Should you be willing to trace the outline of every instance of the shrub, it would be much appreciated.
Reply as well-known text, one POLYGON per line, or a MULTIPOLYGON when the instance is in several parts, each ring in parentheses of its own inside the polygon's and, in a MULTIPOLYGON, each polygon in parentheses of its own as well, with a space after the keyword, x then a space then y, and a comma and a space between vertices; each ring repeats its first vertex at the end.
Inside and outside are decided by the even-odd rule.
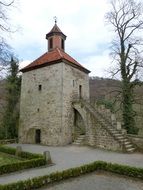
MULTIPOLYGON (((24 169, 37 167, 41 166, 46 165, 46 161, 43 155, 30 153, 28 152, 21 152, 20 156, 21 158, 25 158, 27 160, 22 161, 18 161, 14 163, 10 164, 8 164, 0 166, 0 175, 3 174, 12 172, 24 169)), ((8 154, 15 155, 16 151, 16 149, 14 148, 2 146, 0 146, 0 152, 3 152, 8 154)))
POLYGON ((4 146, 1 145, 0 148, 0 152, 3 152, 8 154, 15 155, 16 151, 16 149, 14 148, 12 148, 4 146))
POLYGON ((48 175, 37 177, 23 181, 17 181, 19 182, 4 185, 0 185, 0 190, 30 190, 39 188, 50 183, 51 183, 74 177, 87 173, 92 172, 98 170, 102 170, 120 174, 123 175, 129 176, 141 179, 143 179, 143 169, 141 168, 139 168, 127 166, 116 164, 109 163, 101 161, 97 161, 90 164, 84 165, 80 167, 73 168, 59 172, 52 173, 48 175))
POLYGON ((35 158, 37 159, 33 159, 24 161, 19 161, 18 163, 18 161, 14 163, 10 164, 8 164, 0 166, 0 175, 7 173, 13 172, 15 171, 22 170, 24 169, 37 167, 42 166, 46 164, 46 162, 44 158, 35 158))
MULTIPOLYGON (((39 158, 44 157, 40 154, 38 154, 27 152, 22 151, 20 156, 21 158, 30 159, 39 158)), ((15 155, 16 153, 16 149, 11 147, 4 146, 0 146, 0 152, 3 152, 8 154, 15 155)))

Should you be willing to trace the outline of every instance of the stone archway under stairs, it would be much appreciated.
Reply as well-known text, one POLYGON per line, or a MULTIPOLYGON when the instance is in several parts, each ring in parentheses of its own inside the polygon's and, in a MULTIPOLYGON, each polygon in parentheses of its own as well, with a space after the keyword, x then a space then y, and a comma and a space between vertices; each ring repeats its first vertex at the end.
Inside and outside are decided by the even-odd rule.
POLYGON ((73 144, 79 144, 77 145, 84 144, 89 145, 95 147, 97 147, 109 150, 118 151, 129 152, 134 152, 136 148, 135 147, 132 143, 126 136, 126 134, 123 134, 122 131, 117 129, 117 122, 112 123, 111 117, 107 117, 104 113, 99 112, 97 108, 93 106, 88 102, 82 99, 73 102, 73 106, 74 112, 79 114, 81 116, 79 116, 82 120, 82 125, 84 125, 84 129, 85 129, 83 138, 82 139, 81 133, 75 140, 73 144))

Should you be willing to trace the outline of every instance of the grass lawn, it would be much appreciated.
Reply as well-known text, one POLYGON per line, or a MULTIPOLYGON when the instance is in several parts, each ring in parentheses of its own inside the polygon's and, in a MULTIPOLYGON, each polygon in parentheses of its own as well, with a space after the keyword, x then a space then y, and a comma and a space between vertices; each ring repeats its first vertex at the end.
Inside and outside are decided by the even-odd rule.
POLYGON ((22 161, 22 159, 19 159, 13 156, 3 153, 0 152, 0 166, 11 163, 18 161, 22 161))

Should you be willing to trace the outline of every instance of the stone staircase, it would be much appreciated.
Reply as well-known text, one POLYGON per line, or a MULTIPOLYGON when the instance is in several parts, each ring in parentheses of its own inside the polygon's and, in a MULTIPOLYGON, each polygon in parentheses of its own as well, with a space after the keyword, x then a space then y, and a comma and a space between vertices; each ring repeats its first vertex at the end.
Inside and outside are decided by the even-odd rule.
MULTIPOLYGON (((107 117, 103 114, 98 111, 98 109, 97 109, 91 105, 87 102, 83 100, 80 100, 81 105, 85 107, 85 109, 87 109, 98 121, 102 126, 103 127, 108 131, 109 134, 113 136, 115 140, 117 140, 122 147, 124 151, 130 153, 134 152, 136 148, 135 147, 131 142, 121 131, 116 129, 115 124, 118 124, 116 123, 112 123, 112 122, 109 117, 107 117)), ((80 142, 80 137, 79 140, 80 142)))
POLYGON ((86 135, 80 135, 74 140, 73 145, 83 145, 85 143, 86 135))

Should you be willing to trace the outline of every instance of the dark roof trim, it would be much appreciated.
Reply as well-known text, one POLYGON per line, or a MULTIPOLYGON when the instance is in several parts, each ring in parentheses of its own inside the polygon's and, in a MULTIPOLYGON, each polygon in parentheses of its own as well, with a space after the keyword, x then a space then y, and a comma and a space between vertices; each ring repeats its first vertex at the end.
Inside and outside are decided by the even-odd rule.
POLYGON ((66 39, 66 35, 64 34, 63 33, 57 25, 56 22, 55 24, 50 32, 46 34, 46 39, 47 39, 52 36, 55 35, 60 35, 65 39, 66 39))
POLYGON ((59 35, 63 37, 65 40, 67 36, 62 33, 56 32, 52 32, 47 34, 46 35, 46 39, 47 39, 52 36, 55 35, 59 35))

